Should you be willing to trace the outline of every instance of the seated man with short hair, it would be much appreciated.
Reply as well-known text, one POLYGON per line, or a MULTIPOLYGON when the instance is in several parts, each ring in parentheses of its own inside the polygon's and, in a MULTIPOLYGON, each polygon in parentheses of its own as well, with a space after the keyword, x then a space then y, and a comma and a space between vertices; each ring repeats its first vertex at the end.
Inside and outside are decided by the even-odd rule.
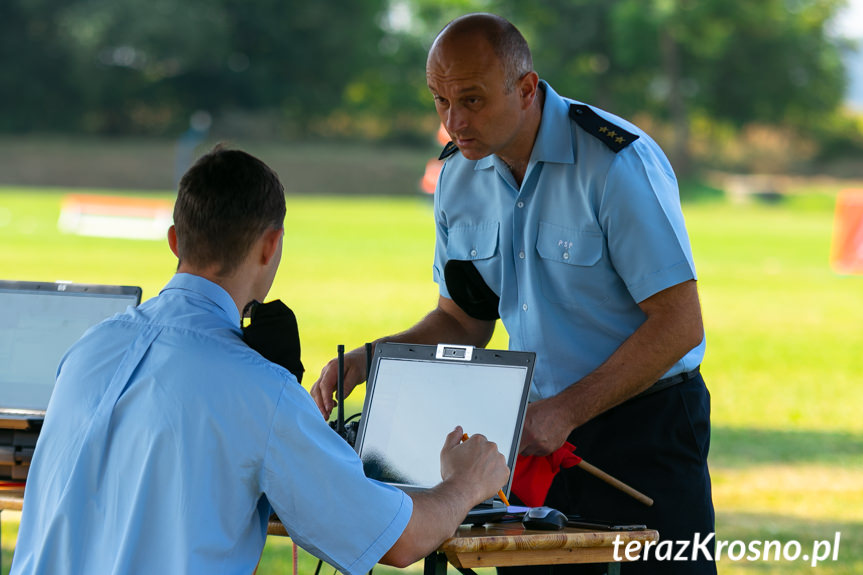
POLYGON ((288 370, 264 358, 243 341, 241 312, 249 302, 265 300, 281 259, 285 210, 284 192, 276 174, 261 161, 241 151, 218 148, 201 158, 181 180, 168 240, 179 261, 178 270, 159 295, 90 329, 64 356, 30 470, 12 574, 252 574, 263 550, 270 513, 275 511, 296 543, 346 573, 366 573, 377 561, 404 566, 424 557, 451 535, 471 507, 494 494, 506 481, 509 471, 495 445, 476 435, 461 445, 460 427, 447 436, 441 453, 442 483, 428 493, 411 495, 366 478, 360 461, 349 445, 327 426, 311 398, 288 370))

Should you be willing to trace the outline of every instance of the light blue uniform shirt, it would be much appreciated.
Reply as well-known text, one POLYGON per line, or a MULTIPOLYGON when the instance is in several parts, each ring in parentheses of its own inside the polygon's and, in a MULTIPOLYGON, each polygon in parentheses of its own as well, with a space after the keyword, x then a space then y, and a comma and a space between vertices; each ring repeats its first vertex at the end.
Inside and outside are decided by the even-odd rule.
POLYGON ((401 491, 366 478, 356 453, 326 423, 308 394, 287 370, 266 360, 242 341, 238 309, 228 293, 215 284, 194 275, 176 274, 159 296, 93 327, 65 355, 30 469, 12 574, 251 574, 261 555, 272 507, 296 543, 347 573, 366 573, 400 536, 412 513, 412 500, 401 491))
MULTIPOLYGON (((598 367, 642 324, 646 316, 636 304, 664 289, 697 277, 681 209, 676 178, 660 147, 633 124, 600 110, 593 109, 603 119, 641 137, 617 153, 569 118, 570 100, 561 97, 542 81, 545 97, 540 128, 520 189, 505 163, 494 154, 474 162, 457 153, 445 162, 435 195, 436 242, 434 276, 443 296, 451 297, 444 281, 444 266, 449 259, 472 261, 490 288, 500 296, 499 313, 510 338, 509 349, 538 352, 531 399, 552 397, 598 367)), ((704 340, 668 371, 667 376, 691 370, 700 364, 704 351, 704 340)))

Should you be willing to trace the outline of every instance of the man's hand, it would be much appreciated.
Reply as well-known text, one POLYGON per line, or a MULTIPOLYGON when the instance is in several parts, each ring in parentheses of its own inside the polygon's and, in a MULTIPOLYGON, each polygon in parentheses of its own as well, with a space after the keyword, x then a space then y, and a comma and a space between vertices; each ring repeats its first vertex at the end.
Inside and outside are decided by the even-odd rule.
POLYGON ((507 467, 505 457, 500 453, 496 444, 487 440, 483 435, 477 434, 462 442, 463 430, 459 425, 447 436, 440 454, 441 468, 441 475, 444 482, 458 482, 466 493, 473 493, 471 506, 493 496, 506 484, 510 471, 507 467))
POLYGON ((413 512, 407 527, 393 546, 381 559, 381 563, 403 568, 433 552, 446 538, 450 537, 472 507, 493 496, 507 481, 509 473, 504 457, 498 450, 497 446, 481 435, 474 435, 462 443, 463 429, 459 426, 447 435, 440 455, 442 482, 430 490, 409 493, 413 503, 413 512))
MULTIPOLYGON (((310 393, 325 419, 329 419, 331 413, 336 404, 334 397, 337 388, 338 376, 338 359, 336 358, 328 362, 321 371, 321 375, 311 388, 310 393)), ((344 354, 344 393, 346 398, 354 388, 365 380, 365 365, 366 357, 364 348, 359 348, 344 354)))
POLYGON ((572 430, 648 388, 673 366, 675 362, 700 343, 703 337, 703 326, 695 280, 688 280, 659 292, 639 303, 647 319, 609 358, 593 371, 555 396, 531 403, 527 409, 519 452, 525 455, 547 455, 560 447, 572 430))
POLYGON ((555 397, 536 401, 529 404, 526 411, 520 446, 520 453, 524 455, 542 456, 550 454, 560 448, 567 439, 572 429, 569 423, 568 413, 562 412, 564 404, 555 397))

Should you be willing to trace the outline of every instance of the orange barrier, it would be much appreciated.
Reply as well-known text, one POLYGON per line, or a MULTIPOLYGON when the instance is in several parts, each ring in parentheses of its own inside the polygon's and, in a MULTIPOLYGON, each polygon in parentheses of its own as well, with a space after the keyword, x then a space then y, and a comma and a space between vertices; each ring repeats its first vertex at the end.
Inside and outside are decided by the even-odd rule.
POLYGON ((173 202, 167 199, 139 197, 86 194, 70 194, 63 197, 58 227, 62 232, 89 236, 137 239, 164 239, 168 228, 172 223, 173 202))
MULTIPOLYGON (((429 159, 426 165, 423 177, 420 181, 419 187, 422 192, 430 195, 434 194, 436 187, 438 178, 443 166, 444 162, 436 157, 429 159)), ((442 123, 440 125, 436 137, 439 144, 443 146, 450 142, 450 137, 442 123)))
POLYGON ((830 260, 831 266, 838 274, 863 274, 863 190, 843 190, 837 195, 830 260))

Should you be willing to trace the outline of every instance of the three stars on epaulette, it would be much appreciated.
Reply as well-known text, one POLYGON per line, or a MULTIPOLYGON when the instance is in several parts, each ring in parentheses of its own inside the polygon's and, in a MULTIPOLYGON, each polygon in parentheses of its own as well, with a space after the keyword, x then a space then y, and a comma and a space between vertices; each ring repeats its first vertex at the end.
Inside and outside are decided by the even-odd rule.
POLYGON ((639 138, 638 134, 631 133, 599 116, 593 109, 585 105, 572 103, 570 107, 569 114, 572 120, 591 135, 597 138, 616 153, 620 151, 639 138))
POLYGON ((619 135, 615 130, 611 130, 606 126, 602 126, 597 130, 601 133, 606 135, 607 137, 612 138, 615 143, 619 144, 623 144, 627 141, 623 136, 619 135))

